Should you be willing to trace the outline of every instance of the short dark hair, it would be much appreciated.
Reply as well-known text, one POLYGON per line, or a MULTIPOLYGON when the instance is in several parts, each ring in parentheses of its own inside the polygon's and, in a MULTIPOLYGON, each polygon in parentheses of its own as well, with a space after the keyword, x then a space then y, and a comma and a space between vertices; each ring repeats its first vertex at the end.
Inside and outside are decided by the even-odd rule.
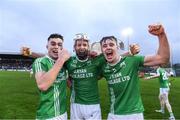
POLYGON ((55 33, 51 34, 48 38, 48 42, 51 38, 59 38, 63 41, 64 41, 63 36, 57 33, 55 33))
POLYGON ((103 37, 100 41, 101 46, 103 41, 104 42, 109 39, 112 40, 114 40, 117 44, 117 38, 113 36, 107 36, 103 37))

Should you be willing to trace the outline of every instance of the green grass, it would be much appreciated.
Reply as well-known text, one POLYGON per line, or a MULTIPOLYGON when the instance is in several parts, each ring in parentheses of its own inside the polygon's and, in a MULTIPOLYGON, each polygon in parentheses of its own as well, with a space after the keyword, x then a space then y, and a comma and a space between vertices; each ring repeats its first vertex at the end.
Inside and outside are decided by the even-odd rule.
POLYGON ((34 118, 37 104, 38 98, 38 94, 36 90, 36 87, 34 79, 30 79, 29 74, 30 73, 24 72, 13 72, 1 71, 0 74, 0 119, 7 119, 26 118, 34 118))
MULTIPOLYGON (((14 72, 0 71, 0 119, 31 119, 35 118, 36 110, 38 102, 39 96, 38 96, 36 84, 34 79, 29 77, 29 73, 27 72, 14 72)), ((141 80, 141 88, 142 98, 145 110, 144 115, 145 119, 163 119, 163 118, 167 119, 169 116, 167 110, 164 116, 160 114, 155 112, 154 110, 160 108, 158 97, 159 91, 158 80, 156 79, 157 80, 153 80, 147 81, 141 80)), ((176 77, 178 78, 169 78, 174 80, 172 83, 169 99, 173 109, 176 119, 180 119, 180 95, 180 77, 176 77)), ((104 119, 108 117, 107 116, 109 109, 109 100, 106 81, 104 80, 100 80, 99 83, 99 90, 101 103, 102 115, 104 119)), ((68 99, 69 97, 69 89, 68 91, 68 99)), ((69 112, 69 107, 68 109, 68 114, 69 112)))

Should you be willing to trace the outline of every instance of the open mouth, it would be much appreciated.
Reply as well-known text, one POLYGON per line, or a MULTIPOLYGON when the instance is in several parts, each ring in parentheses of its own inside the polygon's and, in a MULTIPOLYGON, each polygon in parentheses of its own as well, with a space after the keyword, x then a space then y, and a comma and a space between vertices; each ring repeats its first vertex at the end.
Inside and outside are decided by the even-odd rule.
POLYGON ((53 53, 58 53, 58 51, 56 50, 54 50, 53 53))
POLYGON ((107 50, 106 52, 105 50, 105 54, 107 58, 108 59, 112 59, 113 57, 113 51, 111 50, 107 50))
POLYGON ((86 51, 86 49, 80 49, 79 52, 83 52, 82 53, 86 51))
POLYGON ((58 55, 58 50, 53 50, 52 53, 56 55, 58 55))

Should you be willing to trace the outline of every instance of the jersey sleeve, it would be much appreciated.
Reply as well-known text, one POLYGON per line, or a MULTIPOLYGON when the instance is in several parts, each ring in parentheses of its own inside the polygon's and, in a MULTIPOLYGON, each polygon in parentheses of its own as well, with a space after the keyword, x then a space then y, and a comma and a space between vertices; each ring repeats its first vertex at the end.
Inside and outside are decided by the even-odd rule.
POLYGON ((37 58, 33 64, 33 73, 42 72, 47 72, 46 68, 44 63, 43 63, 41 58, 37 58))
POLYGON ((138 62, 139 67, 142 67, 144 64, 144 56, 137 55, 133 56, 135 57, 137 64, 138 62))

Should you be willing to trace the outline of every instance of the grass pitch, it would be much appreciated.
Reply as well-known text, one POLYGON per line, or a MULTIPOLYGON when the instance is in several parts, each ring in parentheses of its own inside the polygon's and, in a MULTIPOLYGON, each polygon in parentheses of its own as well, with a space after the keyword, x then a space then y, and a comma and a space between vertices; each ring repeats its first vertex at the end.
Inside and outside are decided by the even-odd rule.
MULTIPOLYGON (((30 78, 30 76, 28 72, 16 72, 0 71, 0 119, 34 119, 36 114, 36 110, 38 103, 39 96, 38 95, 36 84, 34 78, 30 78)), ((158 97, 159 91, 159 86, 158 81, 159 80, 155 79, 154 80, 144 81, 146 80, 141 80, 141 88, 142 98, 144 106, 145 109, 144 114, 145 119, 168 119, 169 115, 167 111, 167 109, 165 114, 163 117, 160 113, 156 113, 155 110, 160 108, 158 97)), ((171 90, 170 89, 169 100, 171 105, 176 119, 180 119, 180 87, 180 77, 175 77, 177 78, 169 78, 174 81, 172 81, 171 90)), ((106 81, 104 80, 100 80, 99 83, 99 89, 101 104, 102 114, 102 118, 106 120, 109 109, 109 100, 106 81)), ((68 99, 70 94, 68 89, 68 99)), ((69 106, 69 101, 68 104, 69 106)), ((68 110, 69 112, 69 107, 68 110)))

